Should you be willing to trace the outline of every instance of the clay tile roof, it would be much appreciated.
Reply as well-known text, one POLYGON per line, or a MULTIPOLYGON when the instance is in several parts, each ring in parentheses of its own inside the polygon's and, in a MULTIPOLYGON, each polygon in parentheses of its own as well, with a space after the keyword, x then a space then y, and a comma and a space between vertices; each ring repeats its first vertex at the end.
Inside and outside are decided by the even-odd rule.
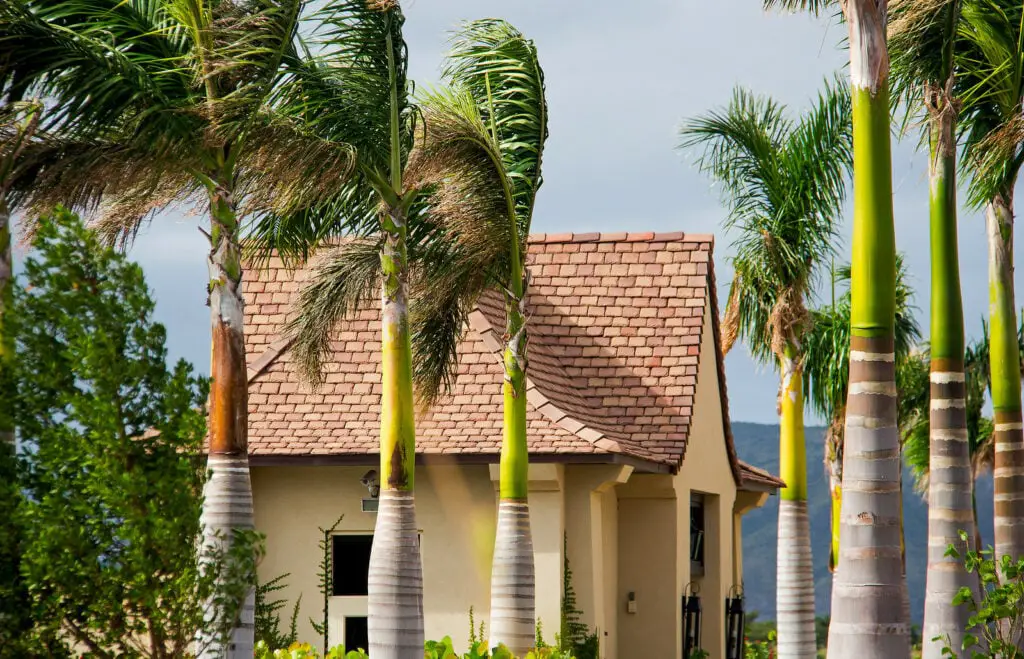
POLYGON ((740 460, 739 464, 741 477, 741 486, 748 486, 772 489, 773 490, 781 489, 786 487, 785 482, 780 478, 763 469, 751 465, 740 460))
MULTIPOLYGON (((530 236, 528 261, 531 275, 528 299, 530 325, 528 401, 528 436, 531 455, 618 456, 676 471, 684 458, 694 407, 704 315, 709 304, 713 327, 709 336, 718 337, 718 313, 713 274, 713 236, 679 233, 543 234, 530 236)), ((250 356, 249 443, 253 456, 341 455, 370 454, 377 452, 379 423, 379 310, 364 309, 339 327, 324 386, 314 393, 296 377, 281 329, 309 269, 292 272, 274 257, 265 269, 248 273, 244 288, 247 306, 246 350, 250 356)), ((504 308, 497 295, 485 296, 473 313, 460 349, 459 376, 451 394, 417 420, 417 451, 426 454, 498 454, 502 437, 500 341, 504 324, 504 308)), ((725 377, 720 347, 716 339, 716 365, 723 403, 722 415, 736 483, 741 481, 725 405, 725 377)))

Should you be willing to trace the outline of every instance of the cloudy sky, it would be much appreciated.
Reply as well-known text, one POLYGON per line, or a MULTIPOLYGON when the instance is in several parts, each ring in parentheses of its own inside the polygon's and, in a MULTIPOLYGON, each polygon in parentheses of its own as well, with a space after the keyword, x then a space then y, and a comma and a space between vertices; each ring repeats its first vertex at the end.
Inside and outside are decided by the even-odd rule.
MULTIPOLYGON (((760 0, 637 0, 631 4, 577 0, 408 0, 404 3, 411 76, 419 85, 436 83, 449 31, 462 20, 494 16, 506 18, 536 41, 545 72, 550 110, 550 134, 544 161, 545 182, 538 199, 534 228, 537 232, 638 231, 684 231, 717 234, 715 261, 722 300, 731 277, 729 239, 720 229, 724 211, 716 190, 692 165, 692 155, 676 151, 677 129, 683 119, 727 103, 736 84, 785 102, 795 114, 810 103, 823 79, 843 66, 847 55, 838 48, 845 29, 830 20, 763 12, 760 0)), ((205 302, 205 246, 195 218, 168 211, 142 235, 130 255, 143 263, 157 298, 159 319, 168 326, 170 353, 209 370, 209 320, 205 302)), ((894 201, 899 249, 906 253, 920 317, 927 332, 928 264, 926 157, 915 153, 916 136, 894 146, 894 201)), ((744 348, 738 346, 727 358, 727 374, 733 420, 775 423, 776 377, 770 369, 755 365, 744 348)), ((961 261, 968 334, 977 334, 987 307, 986 249, 981 214, 961 210, 961 261)), ((838 260, 848 259, 849 211, 838 260)))

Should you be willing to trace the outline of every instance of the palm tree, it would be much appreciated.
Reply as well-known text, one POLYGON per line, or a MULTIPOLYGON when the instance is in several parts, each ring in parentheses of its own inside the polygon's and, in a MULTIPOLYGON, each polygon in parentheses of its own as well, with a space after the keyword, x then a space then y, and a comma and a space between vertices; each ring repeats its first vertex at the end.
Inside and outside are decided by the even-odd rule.
MULTIPOLYGON (((847 401, 849 385, 850 315, 851 296, 849 290, 850 268, 847 264, 832 274, 832 299, 830 304, 812 311, 811 329, 805 340, 804 388, 809 406, 817 414, 828 421, 825 437, 825 468, 828 476, 832 506, 832 519, 829 567, 833 572, 837 569, 840 532, 840 510, 842 498, 845 405, 847 401), (835 294, 835 284, 847 285, 847 290, 837 299, 835 294)), ((911 352, 921 336, 919 327, 914 315, 913 292, 907 282, 907 274, 902 255, 897 256, 897 269, 895 340, 895 353, 898 373, 903 371, 902 365, 910 359, 911 352)))
MULTIPOLYGON (((923 352, 908 364, 908 377, 901 377, 900 388, 906 404, 904 416, 901 420, 904 458, 913 471, 915 478, 915 489, 927 496, 930 484, 929 395, 928 377, 920 375, 928 372, 927 353, 923 352)), ((985 416, 983 409, 987 390, 988 344, 987 335, 967 346, 965 354, 965 408, 967 439, 970 458, 970 482, 977 482, 981 475, 992 468, 994 456, 992 419, 985 416)), ((973 491, 971 491, 971 524, 962 528, 973 531, 973 549, 980 551, 982 548, 973 491)))
MULTIPOLYGON (((858 474, 857 479, 845 479, 839 555, 841 564, 834 583, 828 647, 831 659, 859 659, 866 656, 897 659, 910 655, 909 611, 904 606, 907 592, 901 557, 899 444, 894 349, 896 255, 892 200, 889 99, 889 58, 886 41, 887 0, 844 0, 840 4, 849 32, 854 148, 854 221, 852 247, 850 384, 846 412, 844 474, 858 474)), ((764 6, 821 11, 838 3, 827 0, 764 0, 764 6)))
POLYGON ((1024 157, 1024 139, 1020 119, 1024 98, 1024 6, 1010 0, 974 0, 963 5, 957 56, 959 94, 964 106, 961 120, 965 135, 964 163, 971 176, 968 199, 971 206, 985 208, 989 253, 989 285, 990 367, 995 428, 995 549, 997 556, 1024 557, 1024 432, 1022 428, 1021 387, 1013 277, 1013 191, 1024 157))
MULTIPOLYGON (((25 206, 31 216, 62 202, 93 213, 98 228, 112 241, 129 242, 156 211, 176 203, 200 203, 209 210, 209 297, 212 331, 209 461, 212 472, 204 491, 204 549, 227 551, 236 533, 254 527, 247 455, 247 390, 243 319, 240 204, 252 194, 281 197, 312 173, 339 179, 351 169, 351 149, 327 148, 291 122, 266 112, 266 101, 281 76, 282 62, 293 53, 302 0, 259 0, 243 5, 228 1, 150 0, 14 0, 0 5, 0 47, 4 54, 0 83, 7 99, 32 93, 55 102, 43 123, 48 138, 34 142, 25 156, 31 163, 11 190, 11 199, 25 206), (273 179, 262 175, 270 163, 273 179)), ((230 640, 216 639, 201 631, 197 651, 204 656, 251 657, 253 649, 253 590, 249 588, 237 613, 227 605, 213 603, 210 614, 219 621, 232 616, 230 640)))
MULTIPOLYGON (((381 493, 368 576, 369 654, 380 659, 419 659, 423 652, 423 584, 414 495, 416 386, 421 404, 428 407, 455 377, 457 342, 487 270, 480 265, 496 259, 492 243, 474 244, 459 232, 466 224, 448 226, 463 203, 470 212, 481 209, 472 198, 444 195, 429 174, 444 169, 424 151, 411 158, 419 110, 410 99, 407 75, 407 50, 402 34, 404 16, 396 0, 338 0, 318 11, 317 53, 288 61, 289 75, 276 89, 273 101, 275 114, 291 118, 327 147, 352 153, 353 176, 340 186, 330 179, 320 182, 324 195, 298 185, 283 198, 261 197, 251 207, 257 217, 250 238, 256 259, 274 252, 295 263, 316 255, 317 261, 286 331, 293 340, 292 353, 303 378, 315 387, 322 384, 333 333, 338 323, 369 303, 375 289, 381 292, 382 352, 380 467, 381 493)), ((461 173, 481 179, 486 176, 471 170, 461 173)))
MULTIPOLYGON (((828 476, 831 502, 831 532, 829 568, 833 573, 837 572, 841 529, 841 516, 845 436, 844 420, 849 388, 849 369, 851 293, 849 289, 851 270, 848 264, 832 272, 832 285, 831 304, 813 310, 811 329, 805 341, 804 387, 810 408, 829 422, 825 435, 825 468, 828 476), (845 285, 846 289, 840 297, 836 297, 836 284, 845 285)), ((897 255, 897 266, 895 336, 895 355, 897 378, 902 371, 920 337, 920 329, 916 320, 912 298, 914 293, 907 282, 907 274, 902 255, 897 255)), ((899 514, 899 524, 902 529, 902 508, 899 514)), ((905 549, 901 542, 900 549, 901 556, 905 549)), ((909 607, 909 599, 904 604, 909 607)))
MULTIPOLYGON (((977 579, 970 576, 960 561, 945 552, 950 544, 960 545, 960 530, 974 536, 973 496, 966 410, 965 349, 957 240, 956 177, 956 123, 959 104, 953 95, 956 81, 955 52, 961 0, 907 0, 894 5, 889 33, 895 93, 926 117, 930 157, 931 274, 932 288, 930 354, 930 375, 917 383, 930 382, 929 409, 930 454, 929 521, 929 536, 923 636, 923 658, 942 659, 945 642, 956 648, 961 648, 970 612, 952 603, 961 588, 978 587, 977 579)), ((902 386, 901 408, 908 388, 902 386)), ((910 362, 916 367, 924 363, 919 359, 910 362)), ((901 426, 908 421, 901 416, 901 426)))
POLYGON ((541 183, 541 161, 547 132, 547 113, 542 72, 534 44, 505 21, 488 19, 466 23, 456 34, 443 76, 451 87, 424 95, 422 104, 425 128, 410 165, 410 185, 431 189, 432 211, 458 242, 472 247, 464 251, 463 258, 475 260, 488 277, 477 277, 463 283, 478 289, 461 291, 468 300, 477 297, 485 286, 501 291, 505 301, 506 319, 504 358, 504 434, 500 462, 500 498, 491 585, 491 646, 505 645, 516 655, 525 655, 535 642, 535 569, 528 503, 528 456, 526 430, 527 325, 526 299, 528 279, 524 261, 536 195, 541 183))
POLYGON ((850 164, 849 96, 827 85, 812 111, 795 124, 785 118, 782 105, 739 89, 726 109, 686 122, 681 131, 683 147, 704 147, 698 166, 723 184, 729 211, 726 227, 738 232, 732 263, 735 271, 723 324, 723 350, 727 352, 738 337, 744 339, 757 359, 777 364, 781 377, 779 393, 781 475, 788 485, 780 492, 777 611, 779 657, 790 658, 816 657, 813 580, 807 500, 807 482, 802 390, 805 337, 811 320, 805 305, 821 263, 832 253, 835 228, 845 194, 845 176, 850 164))

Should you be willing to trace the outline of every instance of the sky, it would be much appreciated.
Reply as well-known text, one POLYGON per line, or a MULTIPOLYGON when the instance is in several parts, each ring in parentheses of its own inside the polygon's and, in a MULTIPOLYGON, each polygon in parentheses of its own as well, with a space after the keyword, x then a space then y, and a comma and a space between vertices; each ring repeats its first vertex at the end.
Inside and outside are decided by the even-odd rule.
MULTIPOLYGON (((729 236, 720 227, 726 213, 716 188, 693 166, 694 154, 677 151, 678 127, 684 119, 726 105, 736 84, 787 104, 794 116, 809 106, 825 78, 844 67, 848 56, 840 47, 846 30, 833 19, 764 12, 760 0, 637 0, 627 3, 575 0, 407 0, 405 32, 410 54, 409 76, 420 86, 437 84, 450 31, 465 19, 504 17, 536 42, 545 75, 551 125, 544 158, 544 184, 538 195, 533 228, 535 232, 680 231, 716 234, 715 261, 719 300, 724 303, 731 277, 729 236)), ((203 220, 173 209, 160 215, 141 235, 129 254, 143 265, 157 301, 157 318, 167 326, 170 357, 187 359, 205 373, 209 367, 209 313, 205 305, 206 243, 196 226, 203 220)), ((898 248, 905 253, 919 317, 927 337, 929 263, 928 250, 927 156, 916 152, 917 134, 893 146, 894 205, 898 248)), ((771 367, 756 365, 745 348, 737 345, 725 360, 733 420, 775 424, 777 377, 771 367)), ((961 268, 967 335, 978 335, 987 312, 987 254, 982 213, 960 208, 961 268)), ((837 251, 837 264, 849 259, 850 209, 848 203, 837 251)))

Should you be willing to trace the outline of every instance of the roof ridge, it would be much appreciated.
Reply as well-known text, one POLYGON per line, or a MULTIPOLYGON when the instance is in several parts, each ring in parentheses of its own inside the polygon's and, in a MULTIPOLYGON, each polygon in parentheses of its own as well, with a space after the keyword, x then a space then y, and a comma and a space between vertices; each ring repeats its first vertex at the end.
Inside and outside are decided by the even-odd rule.
POLYGON ((543 233, 531 234, 528 239, 528 243, 573 243, 596 242, 689 242, 714 243, 714 234, 692 233, 677 231, 675 232, 598 232, 576 233, 543 233))

